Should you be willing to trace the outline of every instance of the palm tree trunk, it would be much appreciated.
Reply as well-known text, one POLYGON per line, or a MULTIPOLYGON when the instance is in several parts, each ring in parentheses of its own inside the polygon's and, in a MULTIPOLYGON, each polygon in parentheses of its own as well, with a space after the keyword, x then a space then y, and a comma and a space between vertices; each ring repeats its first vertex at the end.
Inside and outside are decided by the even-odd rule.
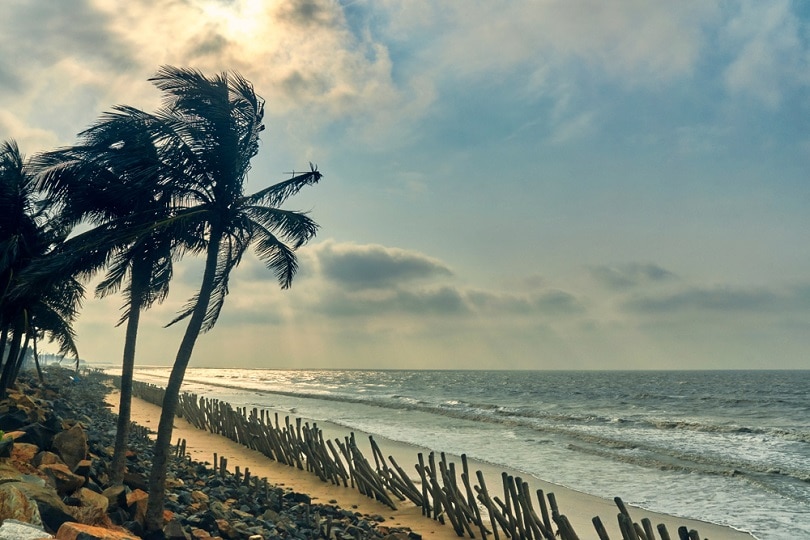
POLYGON ((7 397, 7 390, 13 382, 12 375, 16 366, 16 362, 24 332, 25 324, 21 314, 15 318, 14 326, 12 330, 13 333, 9 348, 8 354, 0 378, 0 399, 7 397))
POLYGON ((131 404, 136 345, 143 294, 148 286, 148 277, 149 268, 142 268, 142 264, 135 262, 133 266, 130 291, 130 304, 128 314, 124 349, 123 354, 117 427, 110 478, 113 485, 120 485, 123 481, 126 465, 126 454, 131 421, 131 404))
POLYGON ((34 331, 33 338, 33 354, 35 365, 37 371, 38 379, 41 384, 44 384, 44 379, 42 370, 40 364, 38 355, 37 344, 37 335, 34 331))
POLYGON ((31 329, 29 328, 25 333, 25 338, 18 356, 12 376, 12 383, 17 379, 20 370, 24 362, 27 355, 29 345, 31 336, 31 329))
POLYGON ((181 385, 197 339, 202 327, 214 287, 219 247, 221 239, 217 229, 213 228, 207 251, 205 268, 198 298, 182 340, 166 387, 154 450, 153 462, 149 480, 149 496, 145 524, 147 531, 163 530, 163 508, 165 496, 165 484, 174 418, 176 413, 181 385))
POLYGON ((4 326, 0 335, 0 366, 2 366, 4 361, 6 349, 8 334, 9 329, 8 326, 4 326))

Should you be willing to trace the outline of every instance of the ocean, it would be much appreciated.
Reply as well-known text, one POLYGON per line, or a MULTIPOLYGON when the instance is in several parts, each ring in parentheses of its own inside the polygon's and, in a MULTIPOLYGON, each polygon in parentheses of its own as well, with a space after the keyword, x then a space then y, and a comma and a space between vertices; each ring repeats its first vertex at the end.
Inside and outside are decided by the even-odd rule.
MULTIPOLYGON (((335 424, 385 438, 503 466, 575 490, 607 498, 620 496, 625 502, 654 511, 721 524, 751 533, 760 540, 810 539, 810 371, 408 371, 214 369, 191 368, 187 373, 183 390, 234 404, 282 411, 299 418, 335 424)), ((136 380, 164 384, 169 368, 137 368, 136 380)))

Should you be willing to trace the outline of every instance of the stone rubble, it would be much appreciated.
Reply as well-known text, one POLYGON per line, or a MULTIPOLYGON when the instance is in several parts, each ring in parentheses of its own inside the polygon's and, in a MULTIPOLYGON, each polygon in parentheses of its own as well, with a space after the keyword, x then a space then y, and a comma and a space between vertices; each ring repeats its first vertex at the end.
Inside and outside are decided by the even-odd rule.
POLYGON ((307 495, 274 486, 244 481, 229 474, 223 477, 204 464, 180 457, 172 459, 167 485, 164 529, 150 533, 144 530, 144 518, 148 499, 147 486, 153 442, 143 433, 131 434, 124 486, 110 486, 108 474, 115 435, 116 419, 102 399, 109 389, 105 375, 96 372, 79 376, 65 369, 53 368, 46 373, 44 385, 22 377, 6 400, 0 402, 0 478, 0 540, 31 540, 54 537, 58 540, 126 540, 140 538, 151 540, 248 540, 303 539, 354 540, 361 539, 420 540, 420 536, 412 531, 384 526, 384 517, 364 515, 329 504, 314 504, 307 495))

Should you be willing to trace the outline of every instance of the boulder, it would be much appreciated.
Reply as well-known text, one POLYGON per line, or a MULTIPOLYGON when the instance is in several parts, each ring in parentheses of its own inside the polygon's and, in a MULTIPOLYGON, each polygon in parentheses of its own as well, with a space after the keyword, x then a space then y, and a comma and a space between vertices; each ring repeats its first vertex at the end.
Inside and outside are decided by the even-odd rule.
POLYGON ((49 486, 44 486, 27 482, 20 482, 14 485, 22 491, 31 499, 35 501, 39 510, 42 523, 47 531, 51 532, 55 532, 60 528, 62 524, 68 521, 75 521, 75 518, 69 513, 69 509, 62 501, 53 488, 49 486))
POLYGON ((73 469, 72 473, 85 477, 89 477, 93 464, 91 460, 84 459, 80 461, 73 469))
POLYGON ((5 519, 0 526, 0 540, 33 540, 54 538, 40 527, 32 524, 18 521, 14 519, 5 519))
POLYGON ((93 507, 99 509, 102 514, 107 512, 110 502, 108 498, 89 489, 83 487, 78 490, 77 495, 83 507, 93 507))
POLYGON ((44 424, 38 422, 21 427, 18 431, 14 432, 14 440, 17 442, 24 442, 34 444, 40 448, 50 448, 53 443, 53 438, 56 432, 44 424))
POLYGON ((0 483, 11 482, 19 482, 22 478, 22 473, 8 462, 2 461, 0 464, 0 483))
POLYGON ((69 470, 66 464, 51 464, 49 465, 42 465, 38 468, 47 475, 48 479, 52 484, 59 495, 66 495, 72 493, 84 485, 85 481, 84 477, 75 474, 69 470))
POLYGON ((40 449, 50 448, 52 444, 56 432, 53 428, 49 426, 47 421, 44 423, 33 423, 20 428, 21 435, 15 438, 17 442, 25 442, 37 445, 40 449))
POLYGON ((11 519, 39 526, 43 525, 41 519, 38 507, 35 501, 28 497, 28 495, 17 487, 18 482, 11 482, 9 483, 0 484, 0 521, 11 519))
POLYGON ((145 525, 145 519, 148 502, 148 494, 142 490, 136 489, 127 495, 126 499, 127 501, 127 507, 133 519, 142 525, 145 525))
POLYGON ((81 461, 87 457, 88 447, 87 437, 85 431, 78 425, 74 425, 73 427, 56 435, 53 440, 53 448, 61 457, 67 466, 73 469, 81 461))
POLYGON ((110 529, 76 523, 65 523, 59 529, 56 535, 57 540, 140 540, 137 536, 123 529, 110 529))
POLYGON ((170 540, 192 540, 189 534, 185 532, 183 526, 179 520, 175 518, 170 520, 163 528, 163 532, 166 538, 170 540))
POLYGON ((29 424, 28 417, 25 411, 14 408, 0 416, 0 430, 7 432, 18 430, 20 428, 29 424))
POLYGON ((112 508, 127 508, 127 488, 121 484, 117 486, 112 486, 105 489, 102 494, 108 501, 108 506, 112 508))
POLYGON ((59 463, 64 464, 63 460, 56 454, 52 452, 48 451, 41 451, 36 455, 32 461, 32 463, 35 467, 39 467, 41 465, 55 464, 59 463))
POLYGON ((128 486, 130 489, 135 490, 139 489, 144 491, 148 491, 148 481, 146 477, 138 473, 129 471, 125 471, 123 481, 124 485, 128 486))
POLYGON ((34 458, 40 451, 39 447, 33 444, 27 443, 20 443, 18 439, 12 448, 11 455, 12 460, 30 464, 32 463, 34 458))

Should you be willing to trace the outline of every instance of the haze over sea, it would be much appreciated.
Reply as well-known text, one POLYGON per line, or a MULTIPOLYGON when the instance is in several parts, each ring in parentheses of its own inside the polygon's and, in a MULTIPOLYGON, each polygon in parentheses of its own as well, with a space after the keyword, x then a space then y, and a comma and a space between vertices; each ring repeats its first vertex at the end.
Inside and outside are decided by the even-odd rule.
MULTIPOLYGON (((619 496, 629 503, 660 512, 722 524, 750 532, 762 540, 810 538, 810 371, 391 371, 213 369, 190 368, 182 390, 240 405, 285 411, 296 417, 335 424, 386 438, 500 465, 587 493, 609 498, 619 496)), ((169 368, 140 368, 135 379, 162 384, 168 375, 169 368)))

